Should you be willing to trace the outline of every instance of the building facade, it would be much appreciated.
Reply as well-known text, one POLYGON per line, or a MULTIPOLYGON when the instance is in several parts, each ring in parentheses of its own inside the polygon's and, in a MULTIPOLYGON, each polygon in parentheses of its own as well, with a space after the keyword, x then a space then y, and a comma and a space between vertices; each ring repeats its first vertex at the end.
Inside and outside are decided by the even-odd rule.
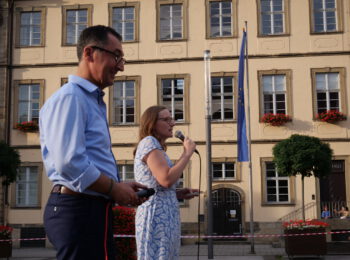
MULTIPOLYGON (((214 235, 239 235, 249 232, 249 169, 247 163, 237 163, 237 108, 238 60, 243 29, 247 20, 248 49, 251 152, 254 220, 257 233, 276 232, 279 220, 291 214, 296 214, 301 206, 301 178, 279 176, 273 163, 272 148, 278 142, 296 133, 318 137, 329 143, 334 152, 333 170, 327 182, 312 177, 305 180, 305 199, 310 216, 319 218, 322 202, 331 205, 350 204, 350 179, 349 120, 331 124, 317 120, 317 115, 332 109, 349 115, 350 39, 350 2, 343 0, 314 0, 302 1, 280 0, 187 0, 61 1, 14 1, 11 90, 11 145, 20 151, 22 163, 18 181, 11 186, 10 207, 6 217, 20 237, 43 234, 42 223, 43 210, 52 186, 46 176, 41 157, 38 132, 22 132, 15 127, 18 122, 37 121, 40 107, 67 79, 68 75, 74 73, 77 67, 76 44, 80 32, 87 26, 100 24, 113 26, 123 37, 123 46, 126 60, 125 71, 116 75, 115 83, 105 91, 113 149, 123 180, 133 179, 133 150, 137 140, 140 114, 149 106, 159 104, 168 106, 176 122, 176 128, 194 139, 202 160, 194 155, 182 178, 181 185, 194 188, 201 188, 199 217, 204 235, 207 222, 207 201, 205 107, 204 50, 211 50, 212 158, 212 198, 214 217, 214 235), (291 121, 281 126, 273 126, 262 122, 262 117, 269 113, 290 115, 291 121)), ((183 233, 196 233, 198 203, 195 199, 181 204, 183 233)), ((168 153, 174 162, 180 155, 183 148, 178 140, 171 138, 168 143, 168 153)))

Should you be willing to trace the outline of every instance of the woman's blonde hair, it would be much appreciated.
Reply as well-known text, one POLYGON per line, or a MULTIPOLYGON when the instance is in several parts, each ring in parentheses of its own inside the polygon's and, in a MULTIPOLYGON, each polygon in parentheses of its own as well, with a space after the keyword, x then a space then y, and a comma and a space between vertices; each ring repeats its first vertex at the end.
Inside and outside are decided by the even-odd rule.
MULTIPOLYGON (((139 133, 139 137, 138 142, 134 150, 134 155, 135 155, 138 143, 144 138, 148 136, 152 136, 156 138, 160 141, 157 137, 155 131, 154 131, 156 123, 157 123, 159 112, 160 112, 168 108, 164 106, 152 106, 148 108, 147 108, 142 115, 140 121, 139 133)), ((166 145, 161 143, 162 146, 164 150, 166 149, 166 145)))

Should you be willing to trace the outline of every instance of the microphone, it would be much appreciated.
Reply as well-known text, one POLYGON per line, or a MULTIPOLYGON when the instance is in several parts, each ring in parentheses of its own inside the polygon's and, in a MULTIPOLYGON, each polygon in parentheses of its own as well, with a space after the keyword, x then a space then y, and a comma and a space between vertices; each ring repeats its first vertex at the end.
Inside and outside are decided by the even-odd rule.
POLYGON ((137 192, 138 197, 141 198, 145 198, 143 197, 147 198, 151 196, 155 193, 155 190, 152 188, 146 188, 148 189, 143 189, 137 192))
MULTIPOLYGON (((179 139, 183 142, 184 142, 185 137, 181 131, 180 130, 176 130, 174 136, 179 139)), ((198 154, 199 156, 199 153, 196 148, 194 152, 198 154)))

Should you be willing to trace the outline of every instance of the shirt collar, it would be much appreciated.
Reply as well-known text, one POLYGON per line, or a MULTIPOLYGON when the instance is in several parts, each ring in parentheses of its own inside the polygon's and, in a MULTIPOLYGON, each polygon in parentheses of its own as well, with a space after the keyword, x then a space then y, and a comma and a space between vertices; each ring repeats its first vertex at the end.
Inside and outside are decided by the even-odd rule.
POLYGON ((96 92, 97 94, 97 99, 99 103, 102 101, 103 97, 105 94, 103 91, 94 84, 87 80, 81 77, 74 75, 69 75, 68 80, 68 82, 74 83, 78 85, 83 89, 90 93, 96 92))

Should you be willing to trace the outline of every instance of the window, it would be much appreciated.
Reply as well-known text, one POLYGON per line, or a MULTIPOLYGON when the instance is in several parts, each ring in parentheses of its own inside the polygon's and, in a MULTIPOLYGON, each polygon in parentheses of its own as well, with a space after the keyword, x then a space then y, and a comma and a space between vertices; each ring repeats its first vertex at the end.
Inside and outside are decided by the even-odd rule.
POLYGON ((340 0, 310 0, 311 12, 311 32, 315 33, 319 33, 336 32, 341 31, 341 14, 340 10, 341 2, 340 0))
POLYGON ((39 115, 39 111, 43 103, 43 90, 44 80, 28 80, 26 81, 15 81, 15 110, 14 112, 15 118, 14 122, 17 123, 28 121, 34 121, 38 123, 39 115))
POLYGON ((17 18, 18 28, 16 38, 16 47, 27 47, 40 46, 44 46, 45 38, 45 31, 46 9, 44 8, 39 7, 35 8, 24 8, 16 14, 17 18))
POLYGON ((291 71, 282 71, 275 70, 271 71, 258 71, 259 77, 260 98, 261 102, 261 118, 264 114, 269 113, 276 114, 281 113, 291 115, 291 108, 290 86, 291 71))
POLYGON ((212 164, 212 168, 213 180, 230 180, 235 179, 235 163, 233 162, 213 162, 212 164))
POLYGON ((329 68, 327 69, 312 69, 312 77, 314 93, 314 101, 315 107, 314 112, 314 118, 319 113, 325 112, 329 110, 336 110, 342 112, 346 111, 344 94, 345 88, 344 78, 345 72, 345 68, 329 68))
POLYGON ((92 14, 92 5, 79 5, 77 6, 64 6, 63 9, 63 45, 76 45, 78 41, 79 36, 82 31, 89 26, 91 26, 92 14))
POLYGON ((266 188, 265 192, 266 198, 265 198, 267 203, 289 203, 290 201, 290 190, 289 185, 290 187, 290 181, 288 176, 280 176, 278 173, 274 163, 272 162, 265 162, 265 176, 266 188))
POLYGON ((28 165, 24 165, 19 168, 17 179, 14 186, 14 190, 12 194, 14 195, 14 201, 13 206, 18 207, 36 207, 40 206, 40 182, 41 176, 40 171, 41 173, 42 168, 39 164, 31 163, 26 164, 28 165))
POLYGON ((231 37, 236 35, 236 21, 234 20, 237 16, 236 0, 206 0, 207 22, 207 38, 231 37))
POLYGON ((235 82, 236 78, 236 74, 230 73, 220 73, 216 74, 212 74, 211 80, 212 90, 212 120, 223 121, 232 120, 236 118, 236 114, 235 105, 236 107, 235 98, 236 93, 235 89, 236 85, 235 82))
POLYGON ((287 34, 289 33, 288 12, 289 0, 257 0, 258 5, 259 23, 259 36, 276 35, 287 34))
POLYGON ((138 119, 139 112, 138 97, 140 77, 123 77, 117 77, 117 79, 114 83, 112 88, 110 88, 112 93, 110 93, 111 101, 111 125, 122 125, 133 124, 137 123, 138 119))
POLYGON ((121 162, 124 164, 119 164, 118 162, 118 170, 120 181, 134 181, 134 166, 132 161, 128 161, 124 162, 121 162))
POLYGON ((120 33, 123 39, 123 42, 133 42, 138 41, 138 34, 139 12, 139 2, 124 2, 122 3, 115 3, 109 4, 110 26, 114 28, 118 33, 120 33))
POLYGON ((164 40, 184 40, 187 36, 187 32, 186 28, 187 24, 187 0, 157 0, 157 39, 161 41, 164 40))
POLYGON ((165 75, 158 77, 159 97, 159 104, 166 106, 168 108, 176 122, 188 122, 188 114, 186 114, 187 109, 188 105, 188 87, 189 75, 165 75))

